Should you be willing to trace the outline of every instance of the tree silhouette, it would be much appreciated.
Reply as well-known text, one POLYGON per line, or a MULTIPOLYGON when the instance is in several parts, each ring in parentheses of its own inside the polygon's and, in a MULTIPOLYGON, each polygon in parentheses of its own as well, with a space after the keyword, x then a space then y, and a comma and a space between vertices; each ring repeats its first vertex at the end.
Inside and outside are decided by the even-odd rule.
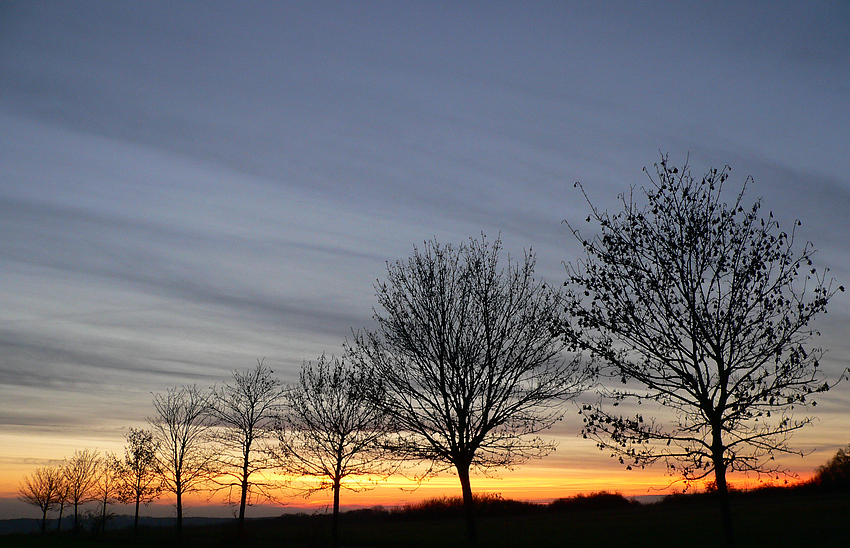
POLYGON ((97 480, 93 486, 94 498, 100 506, 100 525, 102 533, 106 531, 107 520, 110 516, 108 509, 109 504, 113 504, 121 500, 119 496, 121 476, 121 463, 113 453, 106 453, 99 461, 97 480))
POLYGON ((629 460, 628 465, 665 461, 671 471, 681 472, 688 481, 715 475, 726 543, 734 544, 726 478, 728 471, 778 472, 774 454, 791 452, 786 442, 792 432, 811 422, 811 417, 792 419, 791 410, 811 404, 811 394, 828 390, 819 369, 820 351, 805 348, 815 334, 808 325, 835 293, 831 281, 812 267, 813 246, 796 246, 794 229, 783 233, 771 214, 762 216, 760 200, 747 207, 743 200, 748 180, 730 205, 720 198, 729 169, 712 169, 701 179, 692 178, 689 169, 670 166, 665 155, 641 193, 646 205, 637 203, 634 187, 630 196, 620 196, 624 210, 615 214, 598 211, 584 194, 592 210, 587 220, 599 226, 601 233, 589 239, 570 227, 586 251, 582 261, 567 265, 570 286, 574 289, 568 310, 577 321, 568 329, 572 338, 610 365, 610 376, 623 384, 603 393, 617 405, 624 402, 652 402, 673 413, 670 420, 648 418, 641 412, 624 416, 604 405, 584 406, 585 434, 629 460))
POLYGON ((62 468, 67 489, 68 499, 74 506, 74 531, 79 531, 79 505, 96 500, 95 487, 98 480, 100 458, 98 452, 87 449, 75 451, 72 457, 66 461, 62 468))
POLYGON ((216 479, 220 489, 228 489, 228 502, 233 500, 234 488, 239 496, 238 525, 240 532, 244 531, 246 505, 250 504, 255 498, 274 499, 273 490, 279 486, 279 482, 256 479, 258 474, 275 468, 275 460, 268 452, 264 444, 274 437, 275 421, 279 414, 284 387, 273 375, 273 371, 259 361, 257 367, 252 370, 242 372, 234 371, 232 384, 226 384, 214 392, 209 411, 215 426, 214 440, 218 443, 222 450, 218 452, 219 469, 223 475, 216 479))
POLYGON ((41 531, 43 535, 46 531, 46 514, 58 503, 61 486, 63 480, 61 467, 40 467, 35 470, 32 475, 24 477, 18 491, 19 499, 24 502, 38 507, 42 512, 41 531))
POLYGON ((500 239, 491 244, 483 237, 456 247, 428 241, 407 260, 388 265, 387 281, 375 286, 381 311, 375 311, 376 331, 355 334, 352 355, 370 369, 387 397, 380 403, 402 430, 402 441, 396 449, 406 458, 430 461, 434 472, 454 467, 461 481, 469 543, 476 544, 474 504, 470 482, 470 470, 512 465, 549 453, 555 446, 533 435, 549 427, 563 415, 561 402, 582 392, 590 375, 575 359, 565 359, 565 344, 556 329, 564 310, 561 294, 533 278, 535 259, 530 253, 519 264, 508 258, 506 267, 499 264, 500 239))
POLYGON ((850 443, 846 448, 840 449, 837 452, 826 464, 817 468, 813 479, 814 483, 822 486, 850 488, 850 443))
POLYGON ((59 466, 59 476, 60 474, 59 483, 57 489, 57 499, 56 506, 58 506, 58 514, 56 530, 61 532, 62 520, 64 511, 70 499, 70 487, 68 482, 66 479, 63 467, 59 466))
POLYGON ((176 499, 177 525, 178 534, 182 534, 183 514, 183 495, 199 490, 215 472, 215 456, 210 443, 210 434, 208 417, 209 407, 207 395, 194 385, 167 389, 166 394, 155 394, 153 403, 157 415, 148 420, 159 448, 159 464, 163 490, 174 494, 176 499))
POLYGON ((319 490, 332 489, 334 499, 332 529, 332 544, 337 547, 339 540, 339 506, 341 489, 362 490, 369 486, 362 476, 388 476, 395 468, 386 441, 391 424, 382 407, 374 405, 376 392, 373 379, 366 370, 349 367, 342 359, 332 358, 328 361, 323 354, 315 364, 308 363, 302 367, 298 384, 287 391, 286 410, 279 425, 280 459, 282 469, 289 475, 319 478, 320 482, 303 488, 307 495, 319 490))
POLYGON ((119 468, 119 497, 122 502, 135 505, 134 522, 134 533, 138 532, 140 504, 148 504, 158 496, 162 490, 161 483, 161 472, 157 455, 159 448, 159 443, 154 437, 154 433, 148 430, 130 428, 126 438, 126 443, 123 459, 118 462, 119 468))

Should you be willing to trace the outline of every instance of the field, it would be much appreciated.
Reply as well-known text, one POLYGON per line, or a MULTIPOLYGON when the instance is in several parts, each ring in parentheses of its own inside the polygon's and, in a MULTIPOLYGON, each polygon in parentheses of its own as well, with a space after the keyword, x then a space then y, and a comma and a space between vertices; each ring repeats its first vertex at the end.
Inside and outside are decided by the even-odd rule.
MULTIPOLYGON (((688 546, 692 548, 721 546, 718 512, 710 495, 680 496, 650 505, 629 504, 622 498, 610 496, 559 505, 534 505, 498 499, 483 501, 478 528, 481 547, 604 547, 655 548, 688 546)), ((850 537, 850 493, 807 490, 774 489, 750 493, 738 493, 732 501, 738 545, 749 547, 817 546, 822 547, 847 547, 850 537)), ((181 539, 169 528, 145 528, 135 537, 130 530, 112 531, 98 535, 88 532, 8 535, 0 538, 4 547, 81 547, 130 546, 160 548, 237 546, 254 547, 303 547, 328 546, 330 537, 328 516, 293 515, 276 518, 250 521, 246 537, 239 539, 232 524, 185 528, 181 539)), ((343 513, 341 536, 342 546, 383 548, 398 547, 426 548, 465 546, 464 527, 453 501, 435 501, 429 506, 390 512, 380 509, 343 513)))

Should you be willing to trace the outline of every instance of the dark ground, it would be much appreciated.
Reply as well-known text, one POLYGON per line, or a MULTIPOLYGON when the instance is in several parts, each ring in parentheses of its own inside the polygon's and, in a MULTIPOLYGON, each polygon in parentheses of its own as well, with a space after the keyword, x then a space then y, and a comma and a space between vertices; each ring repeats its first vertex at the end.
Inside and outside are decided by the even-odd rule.
MULTIPOLYGON (((492 497, 481 500, 479 523, 479 547, 617 547, 640 548, 689 547, 721 547, 719 512, 710 494, 669 497, 658 503, 647 505, 632 503, 617 495, 598 494, 559 501, 550 505, 536 505, 492 497)), ((127 529, 96 534, 89 531, 40 534, 13 534, 0 537, 0 545, 10 548, 25 547, 97 547, 128 546, 160 548, 179 547, 201 548, 227 546, 262 547, 309 547, 328 546, 330 537, 329 515, 288 515, 281 517, 249 521, 246 537, 240 539, 232 522, 187 527, 179 539, 173 529, 164 527, 144 527, 137 536, 127 529)), ((798 489, 771 489, 734 494, 733 509, 738 545, 744 547, 790 547, 795 546, 850 547, 850 492, 798 489)), ((343 515, 341 539, 344 546, 381 548, 400 547, 465 547, 465 534, 457 500, 443 499, 396 511, 377 509, 348 512, 343 515)))

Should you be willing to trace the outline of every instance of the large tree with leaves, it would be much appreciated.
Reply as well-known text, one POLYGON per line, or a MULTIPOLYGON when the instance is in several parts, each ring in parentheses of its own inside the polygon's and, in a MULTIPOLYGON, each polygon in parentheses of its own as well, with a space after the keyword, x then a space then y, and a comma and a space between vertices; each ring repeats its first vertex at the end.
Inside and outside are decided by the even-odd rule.
POLYGON ((663 418, 650 418, 642 412, 621 414, 605 404, 584 407, 585 433, 632 463, 641 465, 661 460, 689 481, 714 476, 720 501, 727 544, 734 544, 726 478, 728 471, 778 472, 774 455, 793 451, 787 446, 790 434, 813 420, 809 416, 793 418, 791 411, 812 404, 812 394, 829 389, 819 366, 820 350, 807 348, 814 334, 810 322, 825 309, 836 289, 824 270, 813 267, 814 248, 795 239, 796 220, 790 231, 783 231, 771 212, 764 216, 760 199, 749 205, 743 199, 749 178, 727 204, 722 197, 730 169, 711 169, 701 178, 693 178, 687 165, 677 169, 663 157, 646 187, 621 196, 623 210, 608 214, 591 205, 588 220, 596 234, 587 238, 574 226, 569 226, 586 251, 583 260, 568 265, 568 284, 573 290, 568 310, 573 321, 568 330, 570 337, 608 364, 613 383, 604 394, 615 404, 652 402, 667 411, 663 418))
POLYGON ((372 370, 386 397, 381 404, 403 432, 398 451, 405 457, 432 462, 434 471, 455 468, 461 482, 470 545, 476 542, 473 496, 470 481, 470 470, 513 465, 549 453, 555 446, 536 435, 563 416, 563 400, 575 396, 585 388, 588 375, 577 360, 567 356, 564 340, 556 330, 563 313, 562 296, 557 290, 534 278, 535 258, 530 252, 519 262, 500 263, 501 240, 490 243, 482 236, 455 247, 432 241, 415 250, 411 258, 388 265, 387 281, 376 285, 379 308, 374 315, 376 330, 356 334, 350 352, 372 370))
POLYGON ((284 388, 271 369, 258 360, 257 367, 252 370, 233 372, 233 380, 214 391, 209 410, 214 428, 213 438, 219 448, 217 455, 220 475, 214 481, 218 490, 226 490, 229 504, 239 500, 238 525, 240 532, 244 531, 246 506, 256 498, 267 500, 275 498, 274 491, 280 484, 267 478, 259 479, 262 472, 272 470, 276 464, 267 444, 274 437, 276 420, 279 415, 284 388))
POLYGON ((386 439, 392 430, 391 421, 382 406, 374 403, 381 400, 378 383, 368 370, 349 366, 343 359, 333 358, 327 359, 323 354, 315 364, 309 363, 302 367, 298 383, 287 391, 285 411, 278 426, 280 465, 286 474, 307 479, 298 487, 307 495, 326 489, 333 491, 332 545, 337 546, 339 539, 339 510, 341 489, 360 491, 370 487, 369 476, 376 478, 387 477, 396 467, 386 439))

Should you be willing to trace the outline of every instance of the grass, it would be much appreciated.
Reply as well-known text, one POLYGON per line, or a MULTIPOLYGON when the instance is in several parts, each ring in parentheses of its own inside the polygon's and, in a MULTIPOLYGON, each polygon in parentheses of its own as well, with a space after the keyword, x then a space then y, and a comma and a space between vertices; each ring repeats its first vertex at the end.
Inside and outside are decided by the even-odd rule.
MULTIPOLYGON (((617 495, 604 493, 558 501, 550 505, 536 505, 487 496, 479 500, 479 544, 481 548, 526 547, 660 548, 686 546, 693 548, 721 546, 719 512, 711 495, 692 495, 675 497, 650 505, 633 504, 617 495)), ((738 545, 750 547, 813 546, 846 548, 850 532, 850 491, 820 491, 809 489, 778 489, 735 494, 733 508, 738 545)), ((174 547, 199 548, 226 546, 263 547, 326 547, 330 541, 329 516, 289 515, 278 518, 251 521, 245 538, 239 540, 232 525, 187 528, 179 540, 172 529, 144 528, 137 537, 129 530, 113 531, 103 535, 60 533, 3 536, 0 543, 7 548, 52 547, 89 548, 115 546, 166 548, 174 547)), ((459 500, 450 498, 435 500, 393 511, 378 509, 343 513, 341 539, 344 546, 380 548, 465 547, 465 535, 459 500)))

